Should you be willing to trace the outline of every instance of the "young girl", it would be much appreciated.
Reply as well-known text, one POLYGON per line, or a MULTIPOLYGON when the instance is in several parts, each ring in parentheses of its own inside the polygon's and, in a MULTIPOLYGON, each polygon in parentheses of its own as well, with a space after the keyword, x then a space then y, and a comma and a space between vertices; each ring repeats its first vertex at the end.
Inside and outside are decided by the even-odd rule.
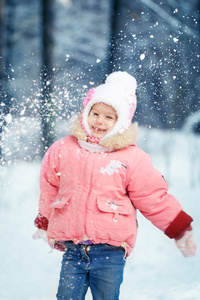
POLYGON ((122 283, 125 258, 129 256, 135 244, 137 232, 137 220, 136 213, 137 209, 158 228, 163 231, 170 238, 174 238, 178 247, 185 257, 195 255, 196 245, 193 239, 191 223, 193 219, 184 212, 180 204, 172 195, 168 194, 168 187, 163 177, 152 165, 150 156, 137 147, 135 143, 137 135, 137 125, 131 123, 137 104, 136 93, 136 79, 127 73, 119 71, 113 73, 108 76, 105 83, 89 90, 87 97, 83 101, 84 109, 79 119, 74 125, 71 135, 63 138, 56 142, 49 148, 44 157, 41 170, 41 193, 39 205, 39 213, 34 223, 39 229, 36 236, 40 237, 46 231, 49 243, 54 248, 65 251, 63 258, 59 285, 56 299, 75 300, 83 300, 89 286, 94 300, 115 300, 119 299, 120 284, 122 283))

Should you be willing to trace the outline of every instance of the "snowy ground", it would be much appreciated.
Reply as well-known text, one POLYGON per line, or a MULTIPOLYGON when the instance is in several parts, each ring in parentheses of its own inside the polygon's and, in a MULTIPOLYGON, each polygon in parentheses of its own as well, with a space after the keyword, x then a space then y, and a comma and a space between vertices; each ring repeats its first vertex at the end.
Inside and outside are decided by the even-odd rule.
MULTIPOLYGON (((54 250, 51 254, 47 244, 42 241, 33 241, 32 236, 35 230, 33 221, 37 213, 39 192, 39 182, 40 163, 26 163, 18 161, 14 166, 0 168, 1 203, 0 208, 0 232, 1 240, 0 255, 1 259, 0 278, 0 298, 6 300, 54 300, 58 282, 62 252, 54 250)), ((133 257, 127 261, 121 292, 120 300, 200 300, 200 249, 198 249, 196 256, 192 258, 183 258, 176 248, 173 240, 168 239, 165 235, 139 214, 139 227, 138 238, 133 257)), ((180 201, 184 208, 194 219, 193 227, 198 244, 200 243, 200 237, 199 233, 200 223, 200 139, 176 133, 165 133, 152 130, 151 134, 145 130, 141 132, 140 144, 147 152, 151 153, 155 166, 163 173, 170 184, 170 190, 180 201)), ((86 299, 91 299, 89 293, 86 299)))

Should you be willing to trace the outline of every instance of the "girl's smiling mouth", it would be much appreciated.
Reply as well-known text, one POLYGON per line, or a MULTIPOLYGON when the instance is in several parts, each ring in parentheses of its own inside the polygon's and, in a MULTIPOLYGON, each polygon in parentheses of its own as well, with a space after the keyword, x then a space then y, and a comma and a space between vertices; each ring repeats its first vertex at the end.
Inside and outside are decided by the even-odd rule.
POLYGON ((97 132, 107 132, 105 131, 107 130, 103 129, 96 127, 92 126, 92 129, 97 132))

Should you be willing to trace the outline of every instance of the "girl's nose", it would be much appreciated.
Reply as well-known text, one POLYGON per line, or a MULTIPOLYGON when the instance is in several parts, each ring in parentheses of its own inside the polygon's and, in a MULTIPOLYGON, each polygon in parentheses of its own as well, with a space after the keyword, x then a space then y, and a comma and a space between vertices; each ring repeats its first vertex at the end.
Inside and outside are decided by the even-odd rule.
POLYGON ((99 116, 98 115, 97 122, 98 124, 102 124, 103 122, 103 117, 99 116))

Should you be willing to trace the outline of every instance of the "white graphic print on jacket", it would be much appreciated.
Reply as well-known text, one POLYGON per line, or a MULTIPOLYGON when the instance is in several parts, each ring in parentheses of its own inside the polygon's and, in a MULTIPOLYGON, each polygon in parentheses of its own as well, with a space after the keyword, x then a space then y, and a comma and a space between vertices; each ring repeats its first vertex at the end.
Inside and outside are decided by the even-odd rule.
POLYGON ((100 173, 104 174, 108 173, 107 174, 110 176, 114 174, 115 173, 119 173, 119 170, 118 169, 122 167, 120 166, 125 166, 123 167, 127 168, 124 164, 117 160, 111 160, 110 162, 105 168, 101 167, 100 172, 100 173))

